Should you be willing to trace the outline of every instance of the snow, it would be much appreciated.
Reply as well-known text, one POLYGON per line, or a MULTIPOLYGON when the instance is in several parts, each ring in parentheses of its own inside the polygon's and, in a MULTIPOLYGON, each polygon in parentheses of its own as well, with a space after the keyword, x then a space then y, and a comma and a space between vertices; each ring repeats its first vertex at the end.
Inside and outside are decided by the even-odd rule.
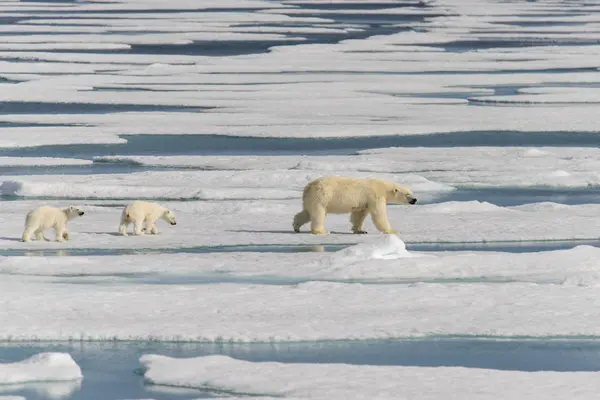
POLYGON ((385 235, 383 240, 369 244, 365 244, 349 247, 339 253, 340 261, 351 260, 351 261, 360 260, 395 259, 406 257, 410 257, 411 255, 406 249, 405 243, 395 235, 385 235))
POLYGON ((0 259, 0 288, 6 297, 0 316, 5 323, 0 340, 157 340, 234 342, 406 338, 415 337, 477 335, 501 337, 526 337, 598 336, 596 291, 600 281, 597 261, 600 249, 582 245, 570 250, 519 254, 475 252, 417 254, 406 251, 401 239, 383 235, 363 244, 331 254, 316 253, 276 254, 267 253, 191 254, 158 254, 117 256, 37 257, 4 257, 0 259), (349 326, 347 321, 362 321, 349 326))
POLYGON ((43 382, 64 381, 79 380, 83 378, 82 371, 68 353, 40 353, 29 358, 19 362, 0 364, 0 384, 4 385, 15 384, 30 382, 43 382))
POLYGON ((339 364, 287 364, 272 362, 248 362, 224 356, 211 356, 192 358, 173 358, 149 354, 141 357, 140 362, 145 369, 144 379, 153 384, 196 388, 234 394, 289 399, 410 399, 417 398, 427 400, 448 398, 448 392, 457 398, 497 399, 514 398, 543 398, 554 397, 580 399, 594 398, 600 386, 597 372, 576 373, 501 371, 471 368, 439 367, 362 366, 339 364))
POLYGON ((64 158, 44 157, 29 157, 25 158, 21 157, 0 157, 0 166, 3 167, 32 166, 36 166, 79 165, 91 165, 93 161, 87 160, 64 158))
POLYGON ((139 340, 235 342, 257 342, 379 339, 462 336, 527 337, 575 337, 599 335, 597 286, 576 284, 554 285, 519 282, 500 285, 496 283, 460 284, 427 283, 376 285, 329 282, 306 282, 291 286, 235 283, 203 284, 153 284, 129 282, 39 277, 24 277, 5 275, 0 286, 7 299, 0 315, 5 323, 0 336, 1 340, 139 340))

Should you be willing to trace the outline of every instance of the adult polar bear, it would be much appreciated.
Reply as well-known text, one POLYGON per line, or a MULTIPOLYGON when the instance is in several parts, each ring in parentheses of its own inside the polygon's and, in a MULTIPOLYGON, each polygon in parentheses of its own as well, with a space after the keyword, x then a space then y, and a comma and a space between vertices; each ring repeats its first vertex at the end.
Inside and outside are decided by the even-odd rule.
POLYGON ((36 240, 46 240, 44 236, 44 230, 54 228, 56 235, 56 241, 61 242, 65 240, 69 240, 69 233, 67 229, 67 222, 77 217, 85 215, 79 207, 73 206, 65 208, 58 208, 47 206, 41 206, 29 212, 26 217, 25 225, 25 229, 22 235, 22 239, 25 243, 31 240, 32 235, 35 235, 36 240))
POLYGON ((135 201, 124 208, 122 212, 119 229, 119 233, 124 236, 127 236, 127 229, 130 223, 134 223, 134 235, 143 235, 147 230, 152 234, 157 234, 158 230, 156 226, 156 222, 160 217, 172 225, 176 225, 176 217, 172 211, 156 203, 141 201, 135 201), (145 222, 146 227, 143 226, 145 222))
POLYGON ((366 216, 370 213, 374 224, 380 232, 388 234, 397 232, 390 224, 387 217, 387 203, 415 204, 417 201, 411 189, 405 186, 379 179, 369 178, 352 178, 337 176, 325 176, 312 181, 303 190, 303 210, 294 216, 293 227, 295 232, 299 232, 301 226, 310 221, 312 234, 328 234, 323 225, 327 213, 339 214, 351 213, 352 231, 357 234, 364 234, 363 225, 366 216))

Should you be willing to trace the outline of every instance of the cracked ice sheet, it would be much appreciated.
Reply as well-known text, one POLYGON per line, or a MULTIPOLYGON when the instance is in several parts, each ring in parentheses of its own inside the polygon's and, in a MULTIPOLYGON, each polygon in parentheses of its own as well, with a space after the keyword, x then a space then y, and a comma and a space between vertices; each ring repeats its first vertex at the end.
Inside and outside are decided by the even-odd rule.
MULTIPOLYGON (((210 100, 212 105, 225 108, 210 115, 182 115, 174 124, 172 116, 166 113, 161 116, 148 115, 147 124, 139 124, 139 116, 108 117, 105 121, 92 116, 68 116, 71 121, 97 119, 110 133, 209 133, 260 136, 363 136, 378 134, 385 135, 485 129, 545 130, 595 130, 599 122, 591 118, 587 107, 569 106, 568 119, 551 107, 524 108, 520 107, 467 107, 466 99, 429 99, 433 103, 447 102, 456 104, 420 104, 426 100, 393 97, 388 94, 367 95, 362 92, 381 91, 381 84, 354 86, 353 80, 348 77, 339 85, 328 85, 328 91, 335 100, 314 101, 314 86, 306 85, 292 91, 274 87, 272 93, 263 91, 242 99, 237 91, 210 100), (231 113, 236 114, 236 120, 244 126, 231 126, 231 113), (403 121, 402 133, 397 130, 397 120, 403 121), (436 115, 437 123, 431 124, 431 115, 436 115), (307 124, 306 115, 311 115, 311 123, 307 124), (284 93, 273 99, 273 93, 284 93)), ((258 72, 265 75, 282 71, 297 73, 301 71, 340 72, 340 68, 347 72, 393 72, 385 77, 386 85, 402 87, 407 79, 399 73, 416 73, 433 68, 443 73, 461 70, 486 71, 491 73, 467 78, 492 83, 496 79, 506 80, 506 75, 493 74, 500 70, 596 67, 598 55, 590 50, 590 46, 576 46, 532 48, 528 59, 522 59, 521 51, 499 50, 457 53, 438 51, 425 51, 421 48, 400 47, 390 52, 390 45, 436 42, 447 35, 448 26, 465 26, 466 33, 477 19, 469 18, 469 8, 464 8, 465 17, 456 21, 448 20, 436 26, 436 20, 422 25, 438 27, 438 31, 422 33, 411 32, 365 40, 353 40, 333 45, 288 46, 275 48, 271 53, 242 57, 207 58, 207 62, 182 69, 167 65, 149 70, 145 67, 121 72, 130 76, 149 75, 149 82, 154 80, 153 74, 170 75, 189 73, 258 72), (385 54, 356 52, 366 47, 370 50, 382 50, 385 54)), ((7 91, 13 100, 35 95, 37 100, 52 101, 67 98, 84 102, 108 101, 107 95, 73 88, 60 92, 50 85, 44 90, 7 91)), ((443 92, 459 78, 451 72, 439 78, 439 91, 443 92)), ((172 94, 159 96, 166 101, 187 105, 194 99, 172 94)), ((587 94, 578 92, 571 94, 566 101, 574 103, 594 100, 587 94)), ((139 96, 120 93, 119 98, 129 101, 147 101, 139 96)), ((37 89, 53 79, 47 77, 34 82, 37 89)), ((501 14, 506 11, 486 4, 484 8, 501 14)), ((523 74, 513 74, 515 80, 523 81, 523 74)), ((34 119, 58 118, 45 116, 27 116, 34 119)), ((106 57, 85 54, 84 60, 89 63, 90 57, 106 57)), ((70 60, 75 55, 57 55, 70 60)), ((556 79, 570 79, 556 73, 556 79)), ((182 56, 174 56, 171 60, 182 60, 182 56)), ((529 5, 526 10, 540 9, 529 5)), ((427 75, 424 80, 437 79, 427 75)), ((123 60, 119 54, 113 60, 123 60)), ((443 6, 459 7, 454 3, 443 6)), ((411 74, 411 81, 419 77, 411 74)), ((426 90, 432 93, 431 84, 426 90)), ((127 54, 128 60, 136 59, 127 54)), ((111 63, 109 55, 105 62, 111 63)))
MULTIPOLYGON (((388 174, 417 174, 431 181, 454 187, 543 187, 584 188, 600 186, 600 150, 592 148, 504 147, 452 147, 448 148, 391 148, 360 151, 358 155, 346 156, 271 156, 115 156, 95 157, 93 161, 165 167, 194 168, 209 170, 270 171, 286 170, 347 175, 349 171, 379 177, 388 174)), ((398 183, 415 184, 404 180, 404 175, 389 176, 398 183)), ((415 192, 421 191, 416 187, 415 192)), ((247 172, 238 172, 242 175, 247 172)))
POLYGON ((453 367, 364 366, 340 364, 302 364, 267 362, 248 362, 224 356, 210 356, 190 358, 177 358, 148 354, 140 358, 145 380, 152 384, 213 390, 241 395, 260 396, 264 398, 342 400, 351 399, 404 400, 417 398, 421 400, 447 400, 449 392, 453 398, 488 400, 502 400, 508 398, 550 398, 593 399, 600 388, 599 372, 579 372, 575 373, 504 371, 471 368, 453 367))
POLYGON ((225 283, 200 285, 181 284, 157 285, 111 282, 91 284, 62 281, 58 278, 4 275, 0 283, 0 289, 4 297, 0 317, 4 323, 0 336, 1 340, 125 340, 230 341, 243 342, 383 339, 459 335, 510 337, 521 336, 552 337, 600 335, 599 299, 597 287, 542 285, 530 283, 484 284, 444 284, 421 283, 410 285, 372 285, 320 282, 309 282, 291 286, 225 283))
POLYGON ((203 285, 222 282, 257 283, 268 281, 275 284, 290 285, 309 281, 404 284, 423 282, 447 283, 474 282, 484 283, 517 282, 571 286, 600 286, 600 264, 596 261, 600 255, 600 249, 589 246, 579 246, 574 249, 531 253, 459 252, 407 252, 404 244, 397 236, 387 235, 372 238, 334 253, 319 253, 319 246, 313 246, 315 252, 285 254, 261 253, 221 253, 216 258, 214 254, 151 254, 108 256, 69 256, 69 249, 62 252, 60 257, 42 257, 34 256, 0 257, 0 275, 65 278, 72 283, 80 282, 136 284, 141 283, 166 284, 170 282, 187 283, 203 285))
MULTIPOLYGON (((120 237, 117 233, 122 207, 129 201, 36 201, 32 200, 3 202, 0 214, 3 223, 0 229, 0 248, 29 249, 49 249, 164 248, 258 244, 268 245, 283 244, 298 245, 353 244, 367 241, 379 234, 368 217, 365 226, 370 235, 351 235, 348 215, 329 215, 324 226, 332 233, 326 236, 309 234, 309 226, 304 226, 299 235, 292 231, 292 221, 294 214, 300 211, 300 197, 293 200, 221 201, 159 202, 175 211, 179 222, 174 228, 161 221, 157 223, 160 235, 120 237), (44 203, 62 207, 72 204, 81 205, 86 212, 85 216, 69 222, 72 239, 68 243, 45 242, 20 243, 26 212, 44 203)), ((406 242, 447 242, 456 243, 467 242, 559 240, 580 239, 593 240, 598 238, 598 228, 593 222, 600 211, 600 205, 567 206, 553 203, 542 203, 513 207, 498 207, 487 203, 473 202, 453 202, 416 206, 388 206, 388 217, 393 227, 400 231, 399 237, 406 242)), ((46 236, 53 241, 55 233, 48 231, 46 236)))

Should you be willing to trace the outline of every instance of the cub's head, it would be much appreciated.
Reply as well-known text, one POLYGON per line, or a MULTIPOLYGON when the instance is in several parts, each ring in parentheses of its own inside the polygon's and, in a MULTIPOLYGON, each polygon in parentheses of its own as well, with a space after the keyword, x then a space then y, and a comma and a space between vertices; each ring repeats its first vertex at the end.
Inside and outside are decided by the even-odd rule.
POLYGON ((72 206, 68 207, 63 210, 69 220, 74 218, 79 217, 84 215, 84 211, 79 207, 75 206, 72 206))
POLYGON ((416 204, 417 200, 413 193, 411 189, 405 186, 397 184, 394 184, 390 194, 390 198, 388 198, 388 202, 404 204, 416 204))
POLYGON ((162 218, 166 221, 172 225, 176 225, 176 218, 173 212, 169 210, 166 210, 164 213, 162 218))

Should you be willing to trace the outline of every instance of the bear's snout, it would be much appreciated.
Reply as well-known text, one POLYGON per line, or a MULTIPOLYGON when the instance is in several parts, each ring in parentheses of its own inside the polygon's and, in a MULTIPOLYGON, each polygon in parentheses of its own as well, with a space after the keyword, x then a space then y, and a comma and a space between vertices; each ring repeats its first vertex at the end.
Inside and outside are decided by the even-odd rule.
POLYGON ((417 201, 417 199, 416 198, 412 198, 409 200, 409 204, 411 204, 411 205, 416 203, 417 201))
POLYGON ((79 216, 83 216, 84 214, 83 210, 82 212, 81 210, 78 214, 79 216))
POLYGON ((176 225, 176 222, 171 222, 171 225, 176 225))

